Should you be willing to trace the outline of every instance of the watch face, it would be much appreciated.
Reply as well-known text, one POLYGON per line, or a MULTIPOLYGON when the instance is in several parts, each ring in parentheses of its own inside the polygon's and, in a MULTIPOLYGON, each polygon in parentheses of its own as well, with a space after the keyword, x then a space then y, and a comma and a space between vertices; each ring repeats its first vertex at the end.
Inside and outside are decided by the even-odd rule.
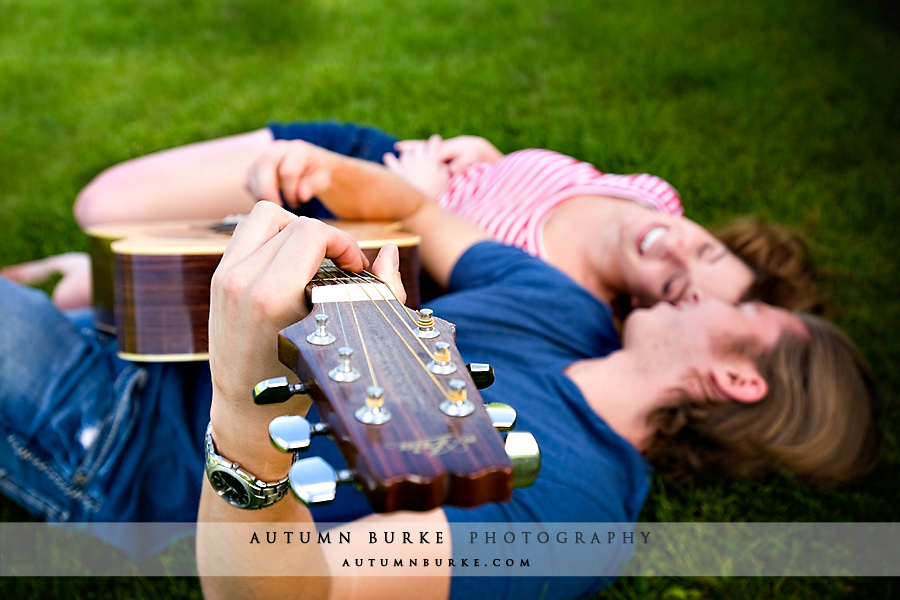
POLYGON ((251 500, 248 492, 239 479, 229 473, 221 471, 216 471, 210 474, 209 478, 213 488, 220 496, 235 507, 242 508, 249 506, 251 500))

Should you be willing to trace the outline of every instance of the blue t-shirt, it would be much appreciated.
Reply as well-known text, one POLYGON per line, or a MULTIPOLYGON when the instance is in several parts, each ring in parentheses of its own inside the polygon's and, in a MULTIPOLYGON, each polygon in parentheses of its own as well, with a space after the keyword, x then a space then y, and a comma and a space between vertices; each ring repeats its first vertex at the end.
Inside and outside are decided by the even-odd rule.
MULTIPOLYGON (((450 294, 431 303, 436 315, 457 324, 457 345, 466 362, 488 362, 495 368, 496 383, 481 392, 485 400, 510 403, 518 414, 517 430, 533 433, 541 449, 542 461, 539 477, 531 487, 514 490, 511 501, 467 509, 443 507, 450 523, 493 522, 635 522, 649 489, 650 467, 636 449, 617 434, 588 406, 582 393, 563 372, 567 366, 579 360, 604 356, 621 348, 609 308, 560 271, 517 249, 486 241, 468 250, 454 268, 450 282, 450 294)), ((544 581, 531 577, 454 577, 450 595, 462 598, 476 594, 503 598, 554 597, 570 598, 588 594, 610 582, 605 578, 590 579, 567 577, 544 581)))
MULTIPOLYGON (((566 367, 579 360, 605 356, 621 348, 609 308, 560 271, 518 249, 493 242, 482 242, 467 250, 453 269, 448 293, 429 303, 436 316, 456 324, 456 344, 465 362, 488 362, 495 368, 495 383, 480 393, 486 402, 495 401, 511 404, 518 414, 517 430, 534 434, 543 455, 539 477, 531 487, 514 490, 511 501, 470 508, 443 507, 449 523, 558 523, 563 522, 634 523, 649 490, 651 469, 637 450, 617 434, 588 406, 582 393, 564 373, 566 367)), ((462 577, 456 574, 451 585, 451 598, 482 596, 501 598, 572 598, 592 593, 611 582, 610 577, 462 577)), ((345 487, 332 505, 311 507, 318 522, 344 522, 372 513, 361 491, 345 487)), ((335 465, 344 465, 335 445, 325 438, 316 438, 311 449, 335 465)), ((629 556, 628 547, 619 547, 610 559, 621 567, 629 556)), ((465 556, 465 540, 453 540, 455 556, 465 556)))

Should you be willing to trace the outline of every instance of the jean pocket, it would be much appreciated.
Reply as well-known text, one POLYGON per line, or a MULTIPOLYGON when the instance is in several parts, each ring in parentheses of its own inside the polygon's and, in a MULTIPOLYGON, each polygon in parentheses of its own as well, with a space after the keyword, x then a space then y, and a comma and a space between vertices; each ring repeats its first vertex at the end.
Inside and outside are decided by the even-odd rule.
POLYGON ((127 440, 136 424, 139 412, 139 392, 146 382, 148 375, 146 370, 135 365, 129 365, 117 376, 113 387, 115 400, 112 409, 95 431, 82 430, 79 435, 87 449, 84 458, 72 476, 72 484, 81 487, 87 487, 109 470, 116 459, 127 444, 127 440))

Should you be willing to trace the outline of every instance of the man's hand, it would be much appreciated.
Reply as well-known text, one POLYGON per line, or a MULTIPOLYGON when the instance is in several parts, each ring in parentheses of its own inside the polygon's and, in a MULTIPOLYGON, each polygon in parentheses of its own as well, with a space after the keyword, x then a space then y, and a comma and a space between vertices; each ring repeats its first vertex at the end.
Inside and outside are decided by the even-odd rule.
POLYGON ((245 183, 246 190, 258 201, 263 200, 295 209, 315 196, 338 218, 353 220, 399 220, 412 214, 427 200, 422 192, 391 172, 380 164, 344 156, 302 141, 275 140, 253 163, 248 170, 245 183))
POLYGON ((279 205, 283 203, 294 210, 302 203, 309 201, 316 194, 328 189, 330 185, 332 164, 328 152, 316 146, 300 140, 289 141, 283 140, 276 140, 256 159, 247 172, 245 186, 248 192, 257 200, 265 200, 279 205))
POLYGON ((209 332, 210 363, 215 391, 228 398, 235 396, 245 397, 256 381, 272 375, 272 366, 277 364, 276 347, 277 332, 305 316, 304 289, 325 257, 332 258, 339 267, 358 272, 368 265, 364 255, 350 235, 316 220, 297 217, 272 203, 262 201, 255 206, 248 217, 240 222, 212 279, 209 332))
MULTIPOLYGON (((272 417, 285 410, 285 406, 264 407, 254 405, 250 399, 251 389, 259 381, 287 373, 277 356, 277 335, 280 330, 298 321, 306 315, 305 288, 325 257, 332 259, 338 267, 356 272, 367 266, 367 260, 353 238, 347 233, 316 220, 295 216, 270 202, 260 202, 238 226, 212 279, 209 327, 209 358, 213 387, 213 404, 211 412, 218 447, 242 458, 242 464, 255 467, 257 476, 270 473, 277 477, 284 476, 286 456, 274 451, 267 442, 266 429, 272 417), (262 447, 253 449, 254 441, 262 447)), ((374 266, 375 274, 385 280, 402 301, 405 297, 400 280, 396 245, 384 247, 374 266)))
POLYGON ((4 267, 0 271, 0 276, 25 285, 37 285, 45 283, 49 278, 55 275, 62 276, 52 291, 52 300, 55 306, 63 310, 70 310, 90 307, 92 298, 92 280, 90 255, 82 252, 68 252, 37 260, 4 267))

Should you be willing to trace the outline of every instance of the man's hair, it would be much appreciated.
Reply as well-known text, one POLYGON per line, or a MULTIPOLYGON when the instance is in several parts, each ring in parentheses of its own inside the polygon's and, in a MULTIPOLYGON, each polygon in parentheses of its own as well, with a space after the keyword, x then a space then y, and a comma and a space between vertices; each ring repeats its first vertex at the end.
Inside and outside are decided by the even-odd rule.
POLYGON ((800 311, 815 314, 823 314, 826 305, 815 283, 815 271, 810 260, 807 245, 799 233, 783 226, 771 223, 759 217, 738 217, 713 232, 718 239, 753 270, 755 277, 753 283, 743 296, 744 301, 755 300, 794 311, 800 311))
POLYGON ((817 317, 799 313, 809 336, 785 331, 774 349, 754 356, 758 368, 768 385, 767 397, 755 403, 699 401, 681 393, 673 408, 660 408, 649 417, 656 434, 645 455, 661 472, 677 479, 704 478, 709 476, 758 477, 783 468, 803 478, 826 486, 865 474, 875 465, 878 452, 878 438, 875 426, 876 388, 867 364, 852 342, 835 326, 817 317))

